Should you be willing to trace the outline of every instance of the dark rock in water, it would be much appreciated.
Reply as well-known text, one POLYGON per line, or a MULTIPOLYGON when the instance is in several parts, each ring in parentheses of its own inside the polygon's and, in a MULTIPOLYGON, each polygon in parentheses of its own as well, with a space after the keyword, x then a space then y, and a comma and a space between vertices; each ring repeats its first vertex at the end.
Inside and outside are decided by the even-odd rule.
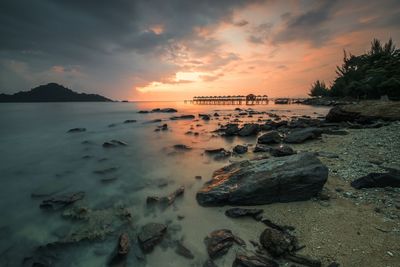
POLYGON ((172 120, 179 120, 184 119, 182 120, 189 119, 195 119, 195 116, 193 115, 182 115, 180 116, 176 116, 169 118, 172 120))
POLYGON ((156 245, 161 241, 167 230, 167 226, 163 224, 157 223, 149 223, 142 227, 142 228, 139 234, 138 233, 138 238, 139 244, 142 249, 144 253, 148 253, 152 251, 155 245, 156 245))
POLYGON ((233 205, 249 205, 266 204, 278 202, 286 202, 306 200, 314 196, 321 190, 327 179, 328 175, 328 169, 313 153, 299 153, 291 156, 249 161, 247 160, 231 164, 215 171, 212 180, 206 182, 202 189, 198 191, 196 197, 199 204, 204 206, 233 205))
POLYGON ((142 111, 138 111, 138 113, 144 114, 151 113, 149 111, 145 110, 140 110, 142 111))
POLYGON ((281 137, 279 133, 280 132, 274 131, 270 131, 260 136, 257 141, 260 144, 277 144, 281 142, 281 137))
POLYGON ((255 217, 261 214, 264 211, 261 209, 257 209, 251 208, 253 209, 241 208, 231 208, 225 211, 225 215, 228 217, 235 218, 248 216, 249 217, 255 217))
POLYGON ((173 149, 184 151, 191 150, 192 148, 184 144, 177 144, 173 146, 175 148, 173 149))
POLYGON ((254 153, 263 152, 269 152, 271 151, 271 147, 266 145, 261 144, 257 144, 254 149, 253 151, 254 153))
POLYGON ((206 121, 210 120, 211 116, 208 114, 199 114, 199 117, 204 120, 206 121))
POLYGON ((189 259, 194 259, 194 255, 193 254, 182 242, 178 241, 177 244, 175 251, 177 254, 189 259))
POLYGON ((224 127, 223 132, 225 136, 231 136, 236 135, 239 131, 239 129, 238 124, 228 124, 224 127))
POLYGON ((214 259, 226 254, 235 241, 236 242, 237 242, 235 237, 231 231, 226 229, 219 229, 221 230, 216 230, 210 233, 204 240, 205 243, 207 248, 208 255, 209 255, 211 259, 214 259))
POLYGON ((208 259, 204 262, 203 267, 217 267, 217 265, 210 259, 208 259))
POLYGON ((119 237, 118 244, 116 250, 113 255, 109 264, 109 266, 124 266, 126 262, 127 256, 129 252, 130 246, 130 242, 129 237, 127 233, 122 233, 119 237))
POLYGON ((280 145, 282 146, 276 147, 271 148, 270 153, 272 156, 276 157, 280 157, 292 155, 296 153, 291 147, 284 145, 280 145))
POLYGON ((176 113, 177 111, 176 109, 172 108, 167 108, 159 109, 161 108, 158 108, 154 109, 150 112, 154 112, 167 113, 176 113))
POLYGON ((119 140, 110 140, 112 141, 104 142, 102 146, 105 148, 112 148, 122 146, 127 146, 127 143, 124 142, 119 140))
POLYGON ((260 132, 260 128, 259 124, 251 123, 250 124, 246 124, 239 130, 238 135, 241 136, 251 136, 256 135, 260 132))
POLYGON ((214 117, 218 117, 221 116, 217 113, 214 113, 213 115, 214 117))
POLYGON ((339 106, 335 106, 337 107, 333 107, 326 116, 326 121, 331 122, 340 122, 347 121, 352 122, 359 118, 360 116, 361 115, 357 112, 352 112, 346 111, 339 106))
POLYGON ((297 129, 289 133, 284 140, 284 142, 289 143, 302 143, 307 140, 315 139, 321 136, 322 130, 318 128, 312 127, 308 127, 310 128, 298 129, 297 129))
POLYGON ((143 123, 158 123, 162 121, 161 119, 155 119, 151 120, 143 123))
POLYGON ((274 229, 270 228, 266 228, 262 233, 259 240, 260 244, 274 257, 279 257, 291 253, 295 252, 298 244, 296 237, 284 232, 274 229))
POLYGON ((277 230, 283 232, 290 231, 294 231, 295 229, 295 227, 287 225, 279 225, 266 218, 261 218, 260 221, 265 224, 265 225, 269 227, 277 230))
POLYGON ((109 168, 100 170, 97 170, 93 171, 93 173, 101 175, 103 175, 114 172, 118 170, 118 168, 114 167, 109 168))
POLYGON ((231 152, 229 151, 224 150, 220 152, 216 154, 215 153, 214 160, 218 161, 223 160, 224 160, 230 157, 231 156, 231 152))
POLYGON ((178 196, 182 196, 184 193, 184 186, 180 186, 179 188, 172 193, 165 197, 157 197, 153 196, 147 197, 146 204, 160 203, 168 205, 172 205, 178 196))
POLYGON ((202 176, 198 175, 194 177, 196 178, 194 179, 201 180, 202 178, 202 176))
POLYGON ((359 189, 365 188, 386 187, 400 187, 400 177, 399 173, 389 172, 387 173, 371 173, 366 176, 357 179, 351 182, 351 186, 354 188, 359 189))
POLYGON ((73 128, 67 131, 68 133, 72 133, 85 132, 86 130, 86 128, 73 128))
POLYGON ((205 152, 207 154, 217 154, 226 150, 223 148, 216 148, 214 149, 206 149, 205 152))
POLYGON ((234 261, 232 267, 279 267, 279 264, 273 260, 266 257, 262 255, 256 254, 251 254, 237 253, 234 261))
POLYGON ((102 178, 100 181, 105 184, 111 183, 117 180, 119 178, 115 177, 110 177, 112 178, 102 178))
POLYGON ((271 125, 267 123, 260 125, 260 130, 263 131, 270 131, 274 129, 275 128, 271 125))
POLYGON ((125 124, 130 123, 134 123, 138 121, 132 119, 130 120, 125 120, 124 122, 125 124))
POLYGON ((237 145, 233 148, 233 152, 235 152, 237 154, 243 154, 247 152, 248 150, 249 149, 245 146, 241 145, 237 145))
POLYGON ((72 204, 77 201, 83 199, 85 195, 85 192, 75 192, 77 193, 73 193, 64 195, 55 196, 49 199, 43 200, 41 204, 40 203, 40 208, 50 210, 58 210, 67 207, 67 206, 72 204))

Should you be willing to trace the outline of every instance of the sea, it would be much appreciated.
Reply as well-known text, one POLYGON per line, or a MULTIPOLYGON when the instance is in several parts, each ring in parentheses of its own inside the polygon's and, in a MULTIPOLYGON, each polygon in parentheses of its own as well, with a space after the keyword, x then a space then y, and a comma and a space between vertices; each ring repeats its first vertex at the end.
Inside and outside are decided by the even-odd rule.
MULTIPOLYGON (((211 176, 214 171, 232 162, 256 157, 251 148, 256 144, 256 137, 222 137, 213 131, 223 125, 234 120, 239 112, 235 108, 250 109, 267 113, 240 117, 240 123, 256 122, 260 123, 271 118, 271 113, 279 115, 283 119, 299 116, 321 117, 327 113, 327 108, 295 104, 285 105, 198 105, 181 102, 46 103, 4 103, 0 105, 0 266, 32 266, 33 261, 49 264, 44 266, 118 266, 110 263, 116 248, 119 234, 127 231, 133 243, 125 263, 128 266, 202 266, 207 257, 204 238, 211 231, 224 228, 231 229, 245 240, 256 239, 259 233, 252 222, 232 220, 224 215, 224 207, 201 207, 196 200, 196 193, 211 176), (168 226, 167 237, 150 253, 142 256, 135 237, 142 226, 150 222, 162 223, 168 226), (40 208, 44 200, 76 192, 84 192, 84 198, 60 210, 52 210, 40 208), (242 156, 237 155, 223 160, 215 160, 204 153, 204 149, 219 148, 230 150, 237 144, 249 145, 249 152, 242 156), (184 195, 167 207, 150 206, 145 202, 148 196, 167 196, 181 186, 185 187, 184 195), (175 252, 176 242, 181 242, 194 254, 194 259, 184 258, 175 252), (137 113, 141 110, 151 110, 155 108, 176 108, 178 113, 137 113), (118 140, 127 144, 105 149, 103 143, 118 140), (196 115, 194 120, 170 120, 171 116, 196 115), (187 150, 174 149, 175 144, 182 144, 192 148, 187 150), (202 120, 197 114, 210 114, 212 119, 208 121, 202 120), (168 124, 168 130, 159 132, 155 129, 164 124, 168 124), (85 128, 87 131, 68 133, 71 128, 85 128), (131 123, 123 123, 127 120, 137 120, 131 123)), ((235 249, 225 257, 216 261, 219 266, 231 266, 235 249)))

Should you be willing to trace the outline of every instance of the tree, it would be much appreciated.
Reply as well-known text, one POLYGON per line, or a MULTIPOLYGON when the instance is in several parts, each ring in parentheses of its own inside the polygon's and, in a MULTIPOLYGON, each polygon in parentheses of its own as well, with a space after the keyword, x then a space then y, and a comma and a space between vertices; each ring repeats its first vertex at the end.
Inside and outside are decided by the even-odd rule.
POLYGON ((309 95, 315 97, 324 96, 328 96, 329 94, 329 90, 327 86, 325 85, 324 81, 317 80, 317 81, 312 84, 309 95))

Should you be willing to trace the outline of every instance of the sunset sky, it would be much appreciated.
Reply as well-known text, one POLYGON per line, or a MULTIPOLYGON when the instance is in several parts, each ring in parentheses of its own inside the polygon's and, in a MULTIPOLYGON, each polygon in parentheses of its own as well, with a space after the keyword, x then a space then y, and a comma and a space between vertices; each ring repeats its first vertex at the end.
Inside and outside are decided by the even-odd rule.
POLYGON ((11 93, 32 88, 38 85, 50 82, 57 82, 77 91, 98 93, 114 99, 143 100, 182 100, 198 95, 209 95, 266 94, 271 97, 300 97, 306 95, 312 82, 320 78, 329 84, 335 76, 335 66, 341 63, 344 49, 358 55, 368 49, 370 41, 375 37, 385 41, 391 37, 400 46, 400 0, 364 1, 247 1, 236 0, 190 1, 145 0, 135 1, 62 1, 52 0, 31 1, 1 0, 0 5, 0 93, 11 93))

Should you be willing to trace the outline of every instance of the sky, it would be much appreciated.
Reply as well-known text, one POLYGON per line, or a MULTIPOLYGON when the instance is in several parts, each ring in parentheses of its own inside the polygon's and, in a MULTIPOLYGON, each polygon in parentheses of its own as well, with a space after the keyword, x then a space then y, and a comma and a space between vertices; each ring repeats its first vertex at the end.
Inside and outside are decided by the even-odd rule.
POLYGON ((361 0, 298 1, 224 0, 120 0, 116 1, 44 0, 38 1, 0 0, 0 93, 12 93, 28 90, 41 84, 56 82, 79 92, 98 93, 116 100, 177 100, 190 99, 194 96, 259 94, 271 97, 305 97, 312 83, 318 79, 323 80, 329 85, 335 77, 335 67, 341 64, 344 49, 354 54, 360 54, 368 49, 373 38, 378 38, 385 42, 391 37, 400 47, 400 0, 365 1, 361 0))

